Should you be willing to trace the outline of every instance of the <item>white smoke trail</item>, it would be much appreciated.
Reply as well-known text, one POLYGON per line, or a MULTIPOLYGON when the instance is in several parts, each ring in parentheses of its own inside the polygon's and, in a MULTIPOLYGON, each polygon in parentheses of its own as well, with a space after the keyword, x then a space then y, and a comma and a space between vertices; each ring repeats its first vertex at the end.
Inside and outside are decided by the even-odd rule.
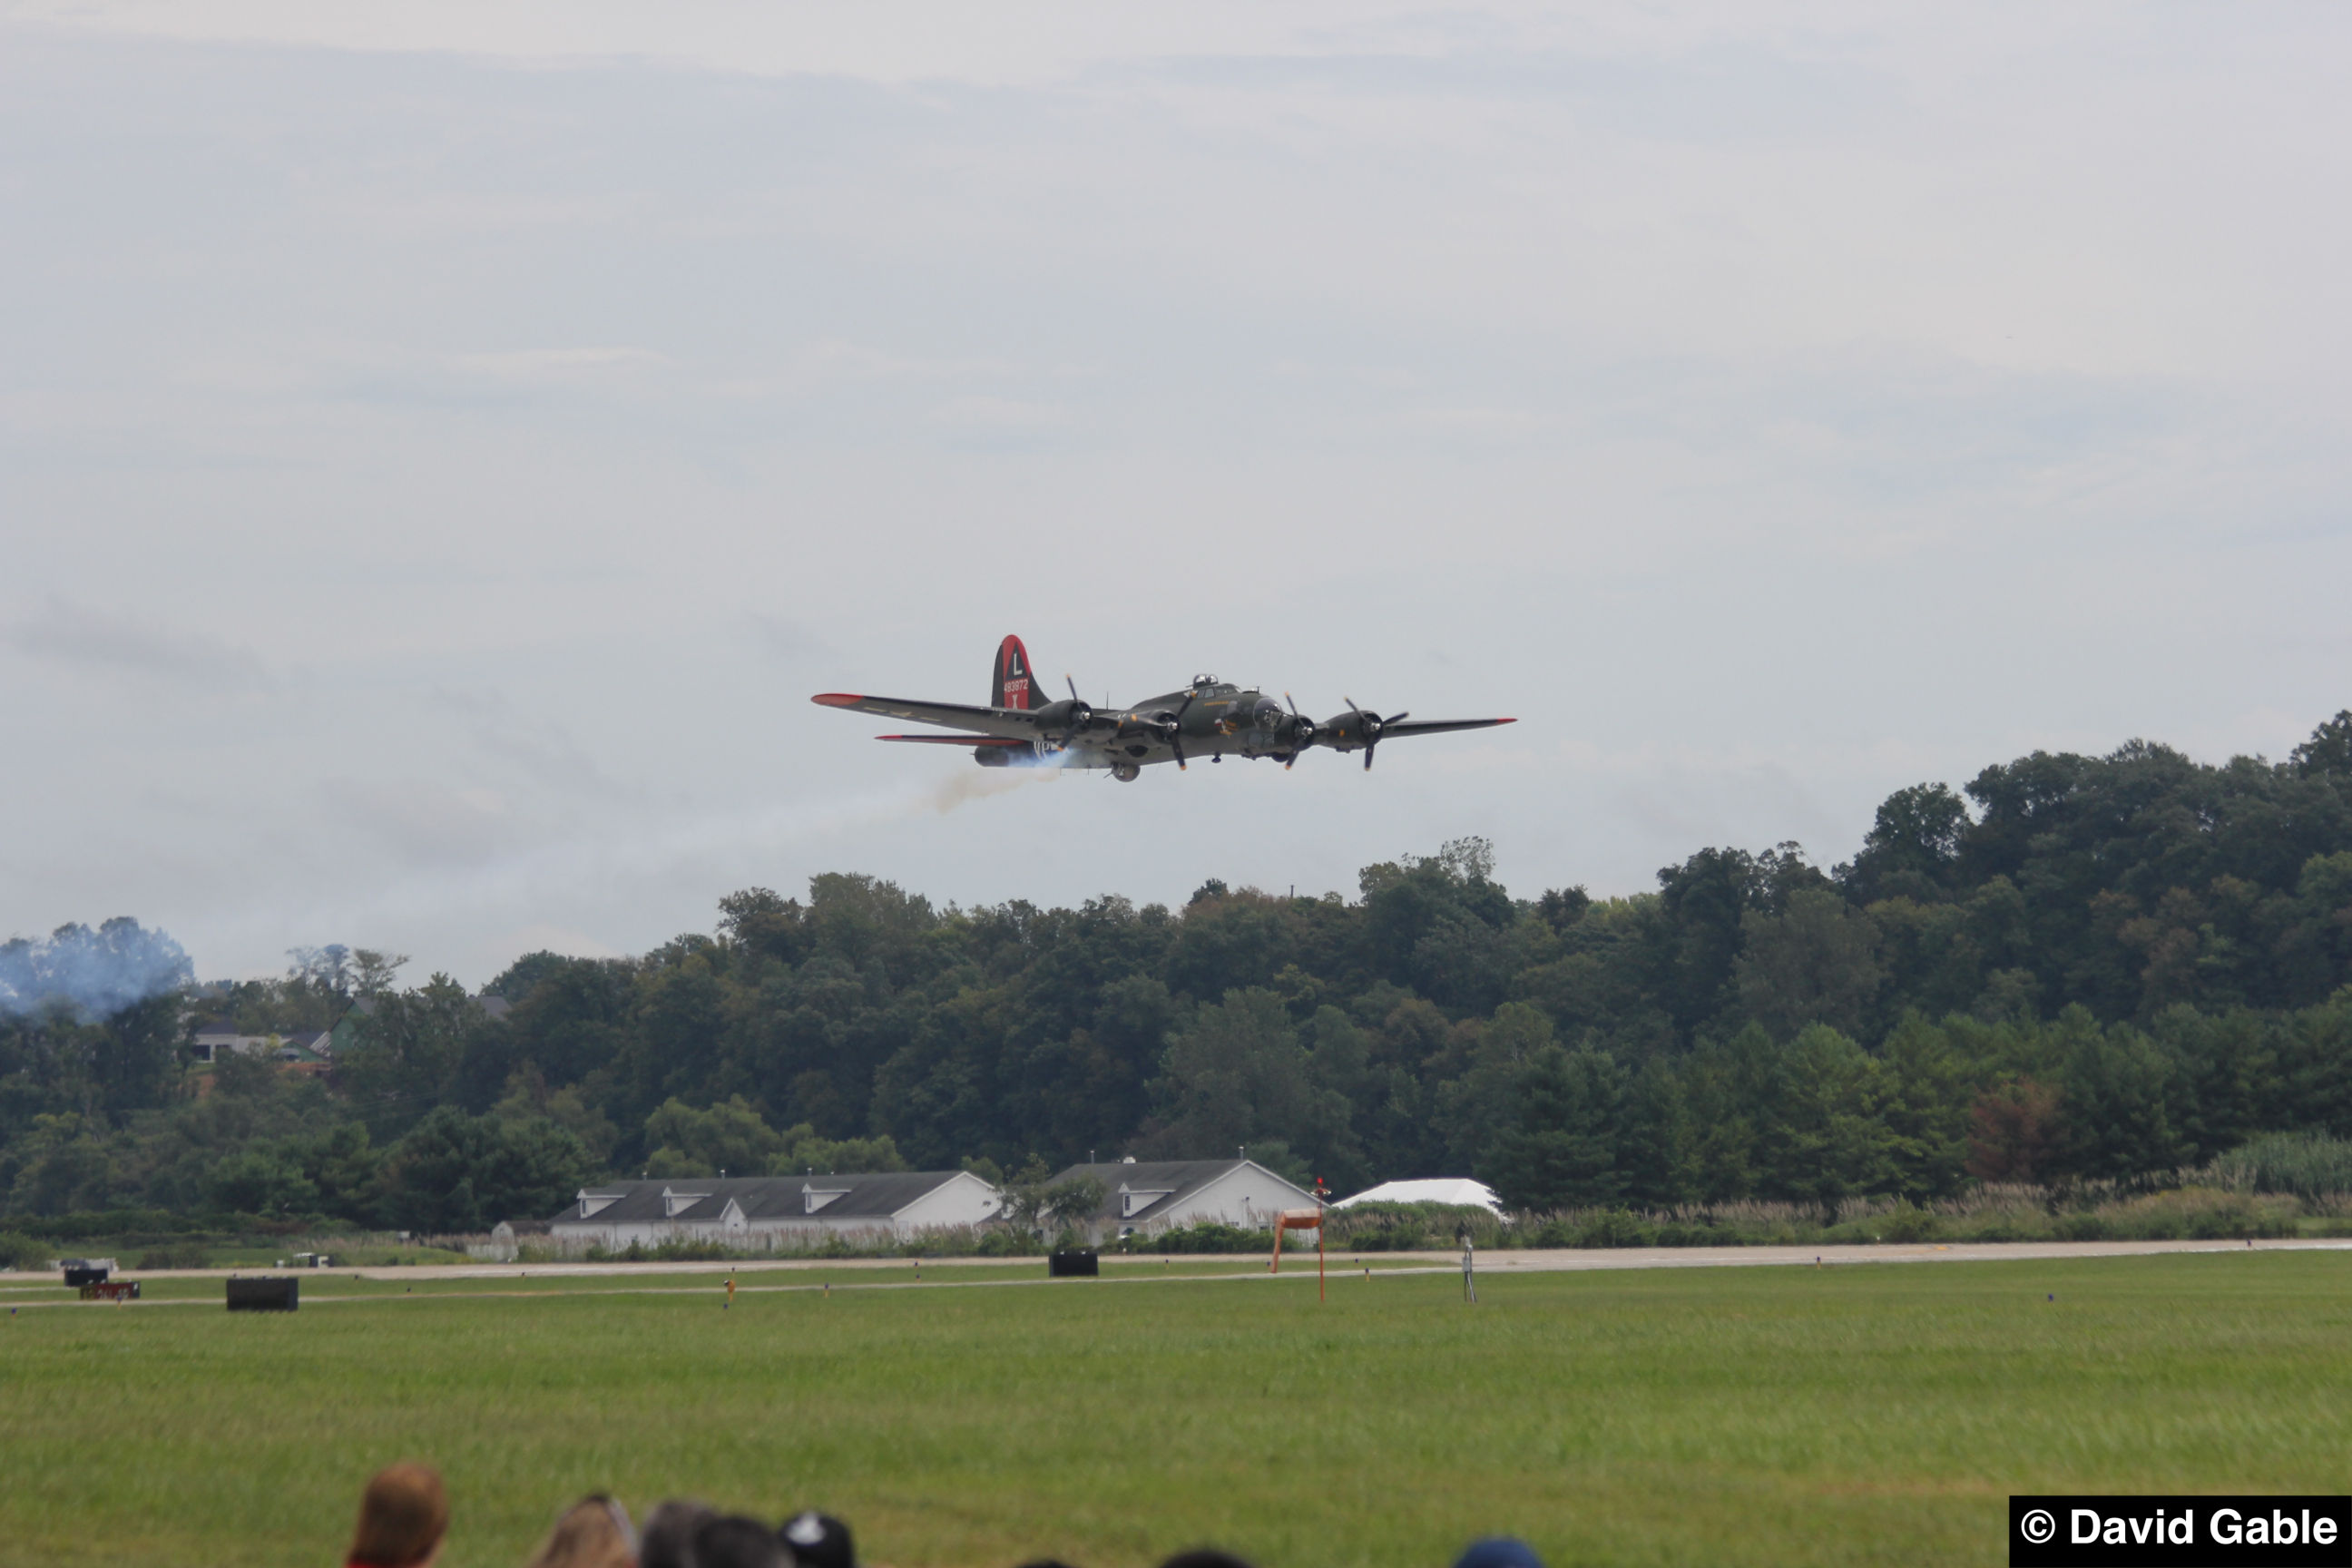
POLYGON ((944 815, 971 801, 1010 793, 1034 783, 1057 779, 1062 772, 1059 768, 1007 769, 971 773, 959 773, 940 781, 927 793, 926 804, 938 814, 944 815))
POLYGON ((268 899, 223 919, 215 910, 214 938, 257 949, 283 947, 293 933, 349 932, 434 923, 458 914, 504 910, 532 921, 551 919, 554 909, 582 896, 606 897, 615 884, 663 880, 683 868, 707 865, 719 876, 751 876, 748 863, 863 830, 947 813, 1060 777, 1060 768, 959 769, 942 777, 812 805, 797 803, 703 814, 572 833, 465 866, 420 867, 394 874, 355 899, 268 899))

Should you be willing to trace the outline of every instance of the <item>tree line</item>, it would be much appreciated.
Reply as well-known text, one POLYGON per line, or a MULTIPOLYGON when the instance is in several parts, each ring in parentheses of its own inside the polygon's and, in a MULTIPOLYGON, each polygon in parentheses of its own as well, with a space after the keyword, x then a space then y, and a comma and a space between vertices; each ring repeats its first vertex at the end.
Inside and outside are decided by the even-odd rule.
POLYGON ((958 1166, 1008 1180, 1094 1157, 1250 1156, 1345 1191, 1391 1177, 1473 1173, 1526 1208, 1949 1196, 1972 1182, 2126 1177, 2202 1162, 2266 1131, 2352 1132, 2352 710, 2275 763, 2244 756, 2213 766, 2144 742, 2100 757, 2040 753, 1984 769, 1960 791, 1926 784, 1890 795, 1853 858, 1823 869, 1798 846, 1705 849, 1659 871, 1655 891, 1599 899, 1574 886, 1515 899, 1479 839, 1364 868, 1354 897, 1288 898, 1210 880, 1180 909, 1105 896, 1072 908, 948 907, 866 875, 820 874, 799 898, 752 887, 721 899, 717 924, 628 960, 530 954, 476 996, 445 975, 404 988, 395 954, 305 951, 287 976, 196 999, 172 991, 104 1015, 38 1002, 0 1014, 0 1189, 18 1214, 135 1205, 456 1229, 553 1210, 591 1176, 958 1166), (184 1046, 196 1016, 224 1010, 248 1030, 325 1027, 352 1009, 351 1043, 322 1079, 239 1061, 192 1075, 184 1046))

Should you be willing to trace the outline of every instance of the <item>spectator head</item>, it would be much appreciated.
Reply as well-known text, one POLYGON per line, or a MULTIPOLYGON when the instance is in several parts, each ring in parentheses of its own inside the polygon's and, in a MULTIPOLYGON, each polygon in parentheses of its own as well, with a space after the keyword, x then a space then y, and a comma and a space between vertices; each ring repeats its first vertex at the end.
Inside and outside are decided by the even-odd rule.
POLYGON ((692 1547, 694 1568, 787 1568, 788 1555, 776 1532, 761 1521, 742 1516, 717 1516, 705 1521, 695 1531, 692 1547))
POLYGON ((1161 1568, 1251 1568, 1244 1560, 1222 1551, 1202 1548, 1181 1552, 1167 1560, 1161 1568))
POLYGON ((639 1544, 639 1568, 697 1568, 693 1547, 695 1534, 703 1523, 717 1517, 714 1510, 702 1502, 688 1500, 669 1500, 660 1504, 646 1517, 639 1544))
POLYGON ((363 1491, 356 1530, 346 1561, 354 1568, 422 1568, 437 1558, 450 1520, 446 1490, 437 1471, 418 1463, 402 1463, 387 1468, 372 1477, 363 1491))
POLYGON ((591 1494, 563 1512, 527 1568, 635 1568, 636 1541, 626 1513, 615 1500, 603 1494, 591 1494))
POLYGON ((1544 1568, 1540 1559, 1528 1543, 1515 1538, 1495 1537, 1474 1542, 1458 1558, 1454 1568, 1544 1568))
POLYGON ((850 1529, 840 1520, 814 1510, 804 1511, 787 1521, 780 1532, 797 1568, 856 1568, 856 1559, 850 1529))

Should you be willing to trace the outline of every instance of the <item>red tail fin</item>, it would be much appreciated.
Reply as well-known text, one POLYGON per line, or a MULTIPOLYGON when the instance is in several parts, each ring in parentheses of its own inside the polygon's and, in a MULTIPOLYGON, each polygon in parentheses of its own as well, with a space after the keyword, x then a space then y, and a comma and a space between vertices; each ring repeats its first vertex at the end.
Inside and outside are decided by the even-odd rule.
POLYGON ((1006 635, 996 651, 988 701, 991 706, 1026 710, 1043 705, 1045 699, 1037 695, 1026 650, 1018 636, 1006 635))

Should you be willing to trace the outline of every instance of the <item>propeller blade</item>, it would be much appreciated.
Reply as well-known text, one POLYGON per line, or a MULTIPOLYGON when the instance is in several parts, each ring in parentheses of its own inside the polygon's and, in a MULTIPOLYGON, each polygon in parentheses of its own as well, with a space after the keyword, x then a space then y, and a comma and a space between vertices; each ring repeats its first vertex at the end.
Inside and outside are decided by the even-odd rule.
POLYGON ((1409 711, 1401 710, 1380 721, 1382 726, 1401 721, 1410 717, 1409 711))
POLYGON ((1181 723, 1184 714, 1194 700, 1196 692, 1189 689, 1171 722, 1169 736, 1171 748, 1180 771, 1187 771, 1188 766, 1181 745, 1181 723))
POLYGON ((1074 704, 1080 700, 1075 686, 1074 678, 1066 672, 1066 682, 1068 686, 1074 704))

